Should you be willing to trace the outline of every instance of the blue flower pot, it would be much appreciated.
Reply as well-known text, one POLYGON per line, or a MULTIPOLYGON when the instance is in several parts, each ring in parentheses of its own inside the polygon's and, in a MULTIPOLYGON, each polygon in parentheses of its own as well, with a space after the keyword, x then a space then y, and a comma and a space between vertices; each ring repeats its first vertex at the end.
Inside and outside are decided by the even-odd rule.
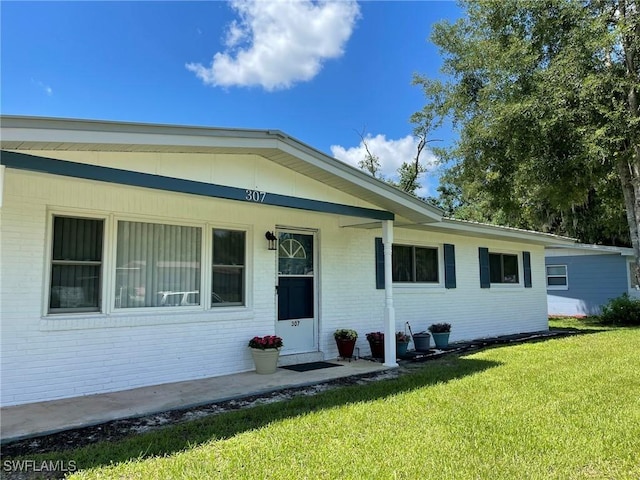
POLYGON ((434 333, 432 331, 433 340, 434 338, 435 347, 439 349, 447 348, 448 347, 450 332, 434 333))
POLYGON ((406 355, 408 346, 410 344, 407 342, 396 342, 396 354, 398 357, 402 357, 406 355))

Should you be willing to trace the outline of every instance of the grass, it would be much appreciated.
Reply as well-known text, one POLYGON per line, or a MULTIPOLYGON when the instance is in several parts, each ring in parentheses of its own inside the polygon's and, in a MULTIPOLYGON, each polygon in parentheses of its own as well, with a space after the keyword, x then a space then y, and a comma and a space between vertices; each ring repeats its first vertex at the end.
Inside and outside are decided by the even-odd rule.
POLYGON ((549 326, 551 329, 556 328, 568 328, 582 330, 587 330, 598 329, 596 330, 611 329, 607 326, 601 324, 598 317, 593 316, 591 317, 553 317, 549 319, 549 326))
POLYGON ((423 364, 419 369, 395 379, 328 391, 318 395, 216 416, 115 442, 37 457, 43 459, 74 461, 82 469, 71 478, 85 479, 112 478, 143 479, 152 478, 395 479, 635 479, 640 478, 640 358, 640 329, 609 329, 590 334, 486 350, 462 357, 448 357, 423 364))

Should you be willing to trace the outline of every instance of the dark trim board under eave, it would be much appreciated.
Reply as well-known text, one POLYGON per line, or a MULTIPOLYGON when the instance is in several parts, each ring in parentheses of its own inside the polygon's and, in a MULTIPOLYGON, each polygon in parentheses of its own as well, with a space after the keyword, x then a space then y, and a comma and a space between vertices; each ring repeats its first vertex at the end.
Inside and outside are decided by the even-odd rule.
POLYGON ((163 176, 67 161, 2 150, 0 154, 0 164, 9 168, 104 182, 125 185, 218 198, 325 213, 380 220, 394 220, 394 214, 387 211, 294 197, 266 192, 163 176))

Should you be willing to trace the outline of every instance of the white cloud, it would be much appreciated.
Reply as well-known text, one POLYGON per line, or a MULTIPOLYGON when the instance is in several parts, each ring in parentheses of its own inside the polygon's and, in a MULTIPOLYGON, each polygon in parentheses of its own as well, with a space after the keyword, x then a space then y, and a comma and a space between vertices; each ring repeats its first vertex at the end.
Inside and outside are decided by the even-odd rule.
POLYGON ((39 81, 32 79, 31 82, 45 93, 46 95, 51 96, 53 95, 53 90, 50 86, 45 84, 41 81, 39 81))
MULTIPOLYGON (((378 157, 381 168, 380 174, 385 178, 398 181, 397 170, 403 162, 411 162, 417 153, 418 139, 411 135, 395 140, 387 139, 385 135, 379 134, 374 137, 367 135, 365 141, 371 154, 378 157)), ((366 150, 363 141, 356 147, 345 148, 339 145, 330 146, 332 154, 335 158, 358 168, 358 163, 366 157, 366 150)), ((419 183, 423 186, 416 191, 417 196, 424 197, 430 195, 426 177, 430 172, 434 172, 437 166, 437 159, 431 151, 425 148, 421 153, 420 159, 422 164, 428 171, 419 178, 419 183)))
POLYGON ((230 4, 240 17, 228 26, 225 39, 226 51, 216 53, 209 67, 196 63, 189 63, 185 66, 206 84, 214 86, 260 86, 269 91, 289 88, 295 83, 312 79, 319 73, 325 60, 340 57, 344 52, 344 46, 351 35, 359 15, 359 6, 355 1, 269 0, 231 0, 230 4))

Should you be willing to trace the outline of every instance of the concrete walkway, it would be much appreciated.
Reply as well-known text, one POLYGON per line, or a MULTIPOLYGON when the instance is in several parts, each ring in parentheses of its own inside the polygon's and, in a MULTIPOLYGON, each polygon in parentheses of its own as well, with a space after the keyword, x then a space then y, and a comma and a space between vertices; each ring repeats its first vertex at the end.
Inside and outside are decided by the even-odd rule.
POLYGON ((331 361, 341 366, 303 372, 297 372, 280 368, 273 375, 260 375, 253 372, 139 388, 123 391, 79 397, 0 408, 0 438, 2 443, 48 434, 70 429, 94 425, 113 420, 135 417, 176 409, 186 408, 276 391, 282 389, 312 385, 339 378, 381 371, 388 368, 379 363, 361 359, 356 361, 331 361))

